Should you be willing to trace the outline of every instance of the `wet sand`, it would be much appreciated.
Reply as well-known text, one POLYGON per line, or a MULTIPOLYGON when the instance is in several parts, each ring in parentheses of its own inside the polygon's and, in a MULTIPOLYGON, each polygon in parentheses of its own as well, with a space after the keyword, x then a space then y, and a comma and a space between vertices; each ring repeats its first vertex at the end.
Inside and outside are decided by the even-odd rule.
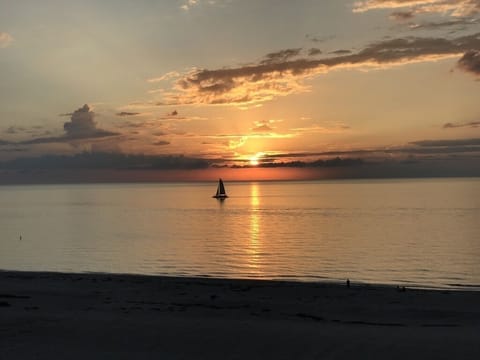
POLYGON ((480 359, 480 292, 400 289, 393 287, 358 284, 304 283, 242 280, 202 279, 100 274, 72 274, 0 271, 0 359, 269 359, 480 359))

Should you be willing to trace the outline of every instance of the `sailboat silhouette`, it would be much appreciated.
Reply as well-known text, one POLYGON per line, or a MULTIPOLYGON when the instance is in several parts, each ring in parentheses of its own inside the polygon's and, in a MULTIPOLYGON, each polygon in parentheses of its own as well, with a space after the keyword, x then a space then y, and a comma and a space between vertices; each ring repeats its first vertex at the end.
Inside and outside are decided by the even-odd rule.
POLYGON ((228 197, 225 191, 225 188, 222 180, 220 177, 218 184, 217 190, 215 195, 211 197, 222 200, 227 198, 228 197))

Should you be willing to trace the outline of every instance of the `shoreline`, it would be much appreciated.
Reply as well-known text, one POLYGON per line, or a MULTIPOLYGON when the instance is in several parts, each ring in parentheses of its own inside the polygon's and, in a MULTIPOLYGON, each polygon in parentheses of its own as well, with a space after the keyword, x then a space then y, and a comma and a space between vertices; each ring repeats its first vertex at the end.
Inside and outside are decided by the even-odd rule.
POLYGON ((0 271, 0 359, 64 358, 66 353, 70 359, 150 358, 154 355, 169 359, 183 358, 192 359, 262 359, 321 358, 348 359, 361 357, 373 359, 436 358, 479 358, 478 334, 480 329, 480 292, 465 290, 398 289, 392 286, 351 283, 350 288, 345 284, 329 282, 301 282, 266 280, 241 280, 120 274, 35 272, 0 271))
MULTIPOLYGON (((85 275, 138 277, 171 279, 175 279, 216 281, 249 282, 269 282, 281 284, 300 284, 345 286, 347 279, 336 279, 323 277, 295 278, 288 277, 268 278, 235 278, 218 276, 200 275, 196 276, 192 275, 166 274, 124 273, 116 273, 92 271, 75 272, 48 270, 22 270, 0 269, 0 273, 7 273, 56 275, 60 274, 65 275, 76 275, 80 276, 85 275)), ((433 285, 428 285, 412 282, 384 283, 380 282, 376 283, 353 278, 348 279, 351 283, 351 287, 367 287, 390 288, 394 289, 403 288, 414 290, 464 292, 480 292, 480 284, 463 284, 459 283, 455 284, 433 285)))

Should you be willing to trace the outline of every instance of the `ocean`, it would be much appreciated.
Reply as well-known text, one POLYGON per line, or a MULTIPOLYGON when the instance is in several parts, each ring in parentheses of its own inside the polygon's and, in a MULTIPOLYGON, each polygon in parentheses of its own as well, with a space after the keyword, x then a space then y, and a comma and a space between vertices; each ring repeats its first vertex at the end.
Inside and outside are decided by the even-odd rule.
POLYGON ((0 270, 127 273, 179 276, 270 279, 309 281, 343 281, 423 287, 480 289, 480 178, 440 179, 360 180, 285 182, 230 182, 224 179, 229 198, 224 201, 213 199, 217 183, 206 183, 44 185, 0 186, 0 270))

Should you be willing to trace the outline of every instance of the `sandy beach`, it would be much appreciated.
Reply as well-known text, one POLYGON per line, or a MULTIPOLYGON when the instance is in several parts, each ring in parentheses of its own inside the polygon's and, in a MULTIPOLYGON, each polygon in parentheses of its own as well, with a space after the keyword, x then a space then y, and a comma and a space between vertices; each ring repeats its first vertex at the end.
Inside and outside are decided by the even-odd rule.
POLYGON ((359 284, 303 283, 264 281, 184 278, 99 274, 73 274, 2 271, 0 277, 0 359, 151 359, 357 359, 475 359, 480 357, 480 307, 480 292, 400 289, 394 287, 359 284))

